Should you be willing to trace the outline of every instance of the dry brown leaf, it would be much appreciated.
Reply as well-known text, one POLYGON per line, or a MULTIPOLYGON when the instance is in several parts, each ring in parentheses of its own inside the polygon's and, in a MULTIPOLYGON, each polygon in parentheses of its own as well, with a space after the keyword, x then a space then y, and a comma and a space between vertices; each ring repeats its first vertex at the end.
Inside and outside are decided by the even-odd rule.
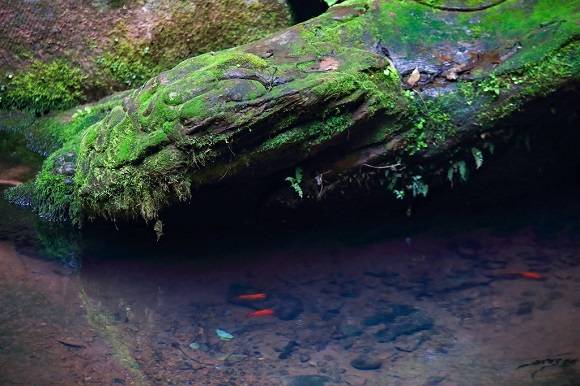
POLYGON ((421 76, 419 71, 418 68, 415 68, 407 80, 407 84, 411 87, 414 87, 419 81, 421 76))
POLYGON ((450 70, 444 73, 445 76, 448 81, 455 81, 459 78, 458 77, 457 73, 453 71, 453 69, 450 70))
POLYGON ((319 64, 319 70, 322 71, 335 71, 339 69, 340 63, 336 58, 330 57, 326 57, 321 60, 319 64))

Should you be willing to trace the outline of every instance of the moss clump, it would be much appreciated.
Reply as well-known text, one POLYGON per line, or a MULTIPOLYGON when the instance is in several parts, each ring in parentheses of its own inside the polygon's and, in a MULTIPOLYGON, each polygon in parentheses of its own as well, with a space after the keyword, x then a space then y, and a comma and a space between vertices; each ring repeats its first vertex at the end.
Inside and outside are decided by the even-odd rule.
POLYGON ((37 176, 34 182, 34 194, 32 198, 32 205, 40 217, 49 221, 65 221, 70 219, 75 224, 80 225, 81 218, 80 213, 80 208, 75 197, 74 184, 73 176, 75 172, 74 167, 76 157, 73 144, 71 143, 54 153, 44 162, 43 167, 37 176))
POLYGON ((0 86, 0 108, 7 109, 23 109, 40 114, 52 110, 64 109, 79 103, 82 99, 86 79, 81 70, 72 66, 64 60, 56 60, 48 63, 37 61, 33 62, 26 70, 7 77, 6 82, 0 86))
POLYGON ((17 130, 27 138, 28 147, 34 151, 42 155, 47 156, 61 147, 72 138, 105 117, 107 113, 115 107, 120 105, 123 97, 127 95, 126 91, 113 95, 95 103, 82 106, 62 112, 53 113, 36 120, 31 126, 17 130))
POLYGON ((119 85, 116 87, 127 88, 139 86, 165 68, 151 56, 149 46, 140 42, 133 42, 124 38, 120 39, 116 38, 112 46, 101 56, 97 60, 97 65, 105 75, 119 85))
POLYGON ((406 152, 411 155, 442 144, 457 133, 457 126, 445 103, 445 98, 435 99, 425 99, 411 91, 404 92, 408 102, 404 115, 404 122, 407 126, 405 128, 406 152))
POLYGON ((485 100, 487 105, 478 116, 483 125, 489 125, 521 108, 526 101, 535 98, 548 95, 565 82, 580 82, 580 43, 577 39, 561 48, 547 53, 545 59, 537 63, 531 63, 510 72, 499 73, 492 78, 490 87, 490 80, 477 81, 474 86, 480 95, 498 85, 498 92, 485 100))

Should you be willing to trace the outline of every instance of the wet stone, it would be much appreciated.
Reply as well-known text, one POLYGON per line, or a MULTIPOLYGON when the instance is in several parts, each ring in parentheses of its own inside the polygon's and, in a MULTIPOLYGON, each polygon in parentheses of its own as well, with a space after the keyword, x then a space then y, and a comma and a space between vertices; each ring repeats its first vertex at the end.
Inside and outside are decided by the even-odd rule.
POLYGON ((354 343, 353 338, 345 338, 341 343, 343 349, 348 351, 353 345, 354 343))
POLYGON ((289 341, 286 345, 281 351, 280 355, 277 357, 282 360, 290 358, 295 350, 299 347, 299 343, 293 340, 289 341))
POLYGON ((344 382, 348 385, 355 386, 362 386, 366 384, 366 380, 365 378, 354 375, 349 375, 344 378, 344 382))
POLYGON ((527 297, 534 297, 536 296, 536 292, 534 291, 527 290, 522 292, 522 296, 527 297))
POLYGON ((351 361, 351 366, 356 369, 364 371, 377 370, 382 367, 382 360, 373 357, 368 355, 360 355, 351 361))
POLYGON ((492 270, 505 269, 507 265, 506 261, 499 260, 495 260, 487 259, 488 260, 484 260, 481 264, 481 268, 488 270, 492 270))
POLYGON ((480 313, 480 318, 481 322, 485 323, 489 323, 508 322, 513 314, 512 314, 507 310, 500 307, 487 307, 482 309, 480 313))
POLYGON ((340 284, 340 295, 341 297, 350 298, 355 298, 359 296, 360 292, 359 287, 358 287, 356 282, 352 281, 340 284))
POLYGON ((345 302, 343 299, 337 298, 331 298, 324 301, 320 308, 321 308, 321 317, 323 321, 328 321, 333 319, 339 315, 341 311, 344 306, 345 302))
POLYGON ((288 295, 280 295, 280 301, 278 305, 274 307, 275 315, 280 319, 285 321, 292 320, 296 319, 304 310, 302 301, 294 296, 288 295))
POLYGON ((75 153, 67 153, 67 154, 57 157, 54 162, 54 172, 66 176, 72 176, 75 174, 76 166, 76 157, 75 153))
POLYGON ((428 340, 426 336, 420 333, 415 334, 403 336, 398 339, 395 349, 401 352, 412 353, 419 349, 424 342, 428 340))
POLYGON ((490 285, 495 280, 492 278, 486 277, 470 271, 462 272, 457 271, 453 274, 435 282, 426 282, 421 291, 416 293, 418 297, 429 297, 437 295, 442 295, 462 291, 479 287, 485 287, 490 285))
POLYGON ((301 363, 305 363, 309 361, 311 358, 312 357, 308 354, 305 353, 300 355, 300 361, 301 363))
POLYGON ((288 384, 288 386, 324 386, 330 382, 330 378, 326 376, 314 375, 302 375, 293 377, 288 384))
POLYGON ((434 376, 436 377, 430 377, 424 385, 425 386, 434 386, 443 385, 443 384, 446 379, 446 377, 434 376))
POLYGON ((559 291, 553 291, 548 294, 548 300, 553 301, 553 300, 557 300, 563 298, 563 293, 559 291))
POLYGON ((533 311, 534 306, 534 302, 523 302, 519 304, 517 309, 516 314, 522 316, 531 314, 533 311))
POLYGON ((243 354, 231 354, 225 359, 224 364, 227 366, 232 366, 236 364, 245 360, 248 356, 243 354))
POLYGON ((338 333, 340 338, 344 338, 353 337, 359 336, 363 334, 363 330, 360 325, 356 322, 351 320, 346 319, 341 322, 338 327, 338 333))
POLYGON ((466 240, 452 246, 452 249, 460 256, 467 259, 472 259, 478 256, 478 252, 482 249, 482 245, 478 241, 472 240, 466 240))
POLYGON ((419 332, 431 330, 434 324, 433 319, 421 312, 418 311, 410 315, 399 317, 394 321, 386 325, 386 328, 379 331, 374 335, 379 343, 393 342, 400 337, 414 334, 419 332))
POLYGON ((403 277, 399 274, 395 272, 385 273, 382 277, 382 281, 383 285, 387 287, 391 287, 403 291, 412 290, 416 287, 415 283, 410 282, 409 280, 403 277))
POLYGON ((340 310, 334 309, 330 309, 332 310, 327 310, 322 314, 321 319, 324 321, 328 321, 333 319, 339 315, 340 314, 340 310))
POLYGON ((558 266, 560 266, 564 268, 570 268, 577 267, 580 265, 580 261, 575 254, 570 254, 572 255, 563 255, 559 257, 558 257, 556 262, 558 266))
POLYGON ((392 322, 396 319, 400 317, 409 315, 417 311, 414 307, 402 304, 394 304, 386 306, 384 310, 378 312, 366 318, 362 323, 366 326, 375 326, 381 324, 387 324, 392 322))

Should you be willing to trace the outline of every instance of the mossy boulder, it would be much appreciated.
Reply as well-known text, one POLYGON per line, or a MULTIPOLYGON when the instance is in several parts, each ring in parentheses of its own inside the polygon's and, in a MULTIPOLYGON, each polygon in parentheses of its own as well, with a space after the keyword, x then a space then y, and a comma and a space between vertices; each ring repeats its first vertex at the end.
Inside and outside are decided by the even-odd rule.
POLYGON ((205 52, 219 50, 252 41, 292 24, 291 10, 285 0, 198 0, 192 1, 170 0, 110 0, 88 1, 67 0, 11 1, 2 0, 0 16, 0 109, 27 109, 38 113, 71 107, 83 101, 89 101, 118 90, 136 87, 154 75, 186 58, 205 52))
POLYGON ((350 188, 376 187, 392 192, 397 198, 425 196, 436 180, 464 181, 469 171, 480 168, 484 151, 501 140, 505 129, 500 123, 538 99, 577 84, 580 77, 580 29, 577 22, 578 6, 570 2, 553 2, 549 0, 520 0, 494 2, 443 2, 351 0, 330 8, 324 15, 257 42, 229 50, 193 57, 158 75, 128 95, 101 120, 83 129, 49 157, 33 188, 41 213, 49 213, 51 218, 70 218, 80 224, 85 218, 138 218, 158 222, 163 209, 180 201, 192 200, 199 191, 218 186, 233 189, 242 181, 246 186, 263 187, 262 196, 289 201, 289 195, 298 201, 317 201, 350 188))

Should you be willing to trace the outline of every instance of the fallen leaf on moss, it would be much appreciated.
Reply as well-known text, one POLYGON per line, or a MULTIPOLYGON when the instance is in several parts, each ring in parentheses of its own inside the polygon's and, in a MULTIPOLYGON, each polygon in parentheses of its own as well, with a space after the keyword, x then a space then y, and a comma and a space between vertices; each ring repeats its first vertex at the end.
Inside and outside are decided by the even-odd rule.
POLYGON ((319 70, 322 71, 335 71, 339 69, 340 63, 336 58, 330 57, 326 57, 321 60, 319 66, 319 70))
POLYGON ((407 80, 407 84, 411 87, 414 87, 419 81, 421 76, 419 71, 418 68, 415 68, 407 80))

